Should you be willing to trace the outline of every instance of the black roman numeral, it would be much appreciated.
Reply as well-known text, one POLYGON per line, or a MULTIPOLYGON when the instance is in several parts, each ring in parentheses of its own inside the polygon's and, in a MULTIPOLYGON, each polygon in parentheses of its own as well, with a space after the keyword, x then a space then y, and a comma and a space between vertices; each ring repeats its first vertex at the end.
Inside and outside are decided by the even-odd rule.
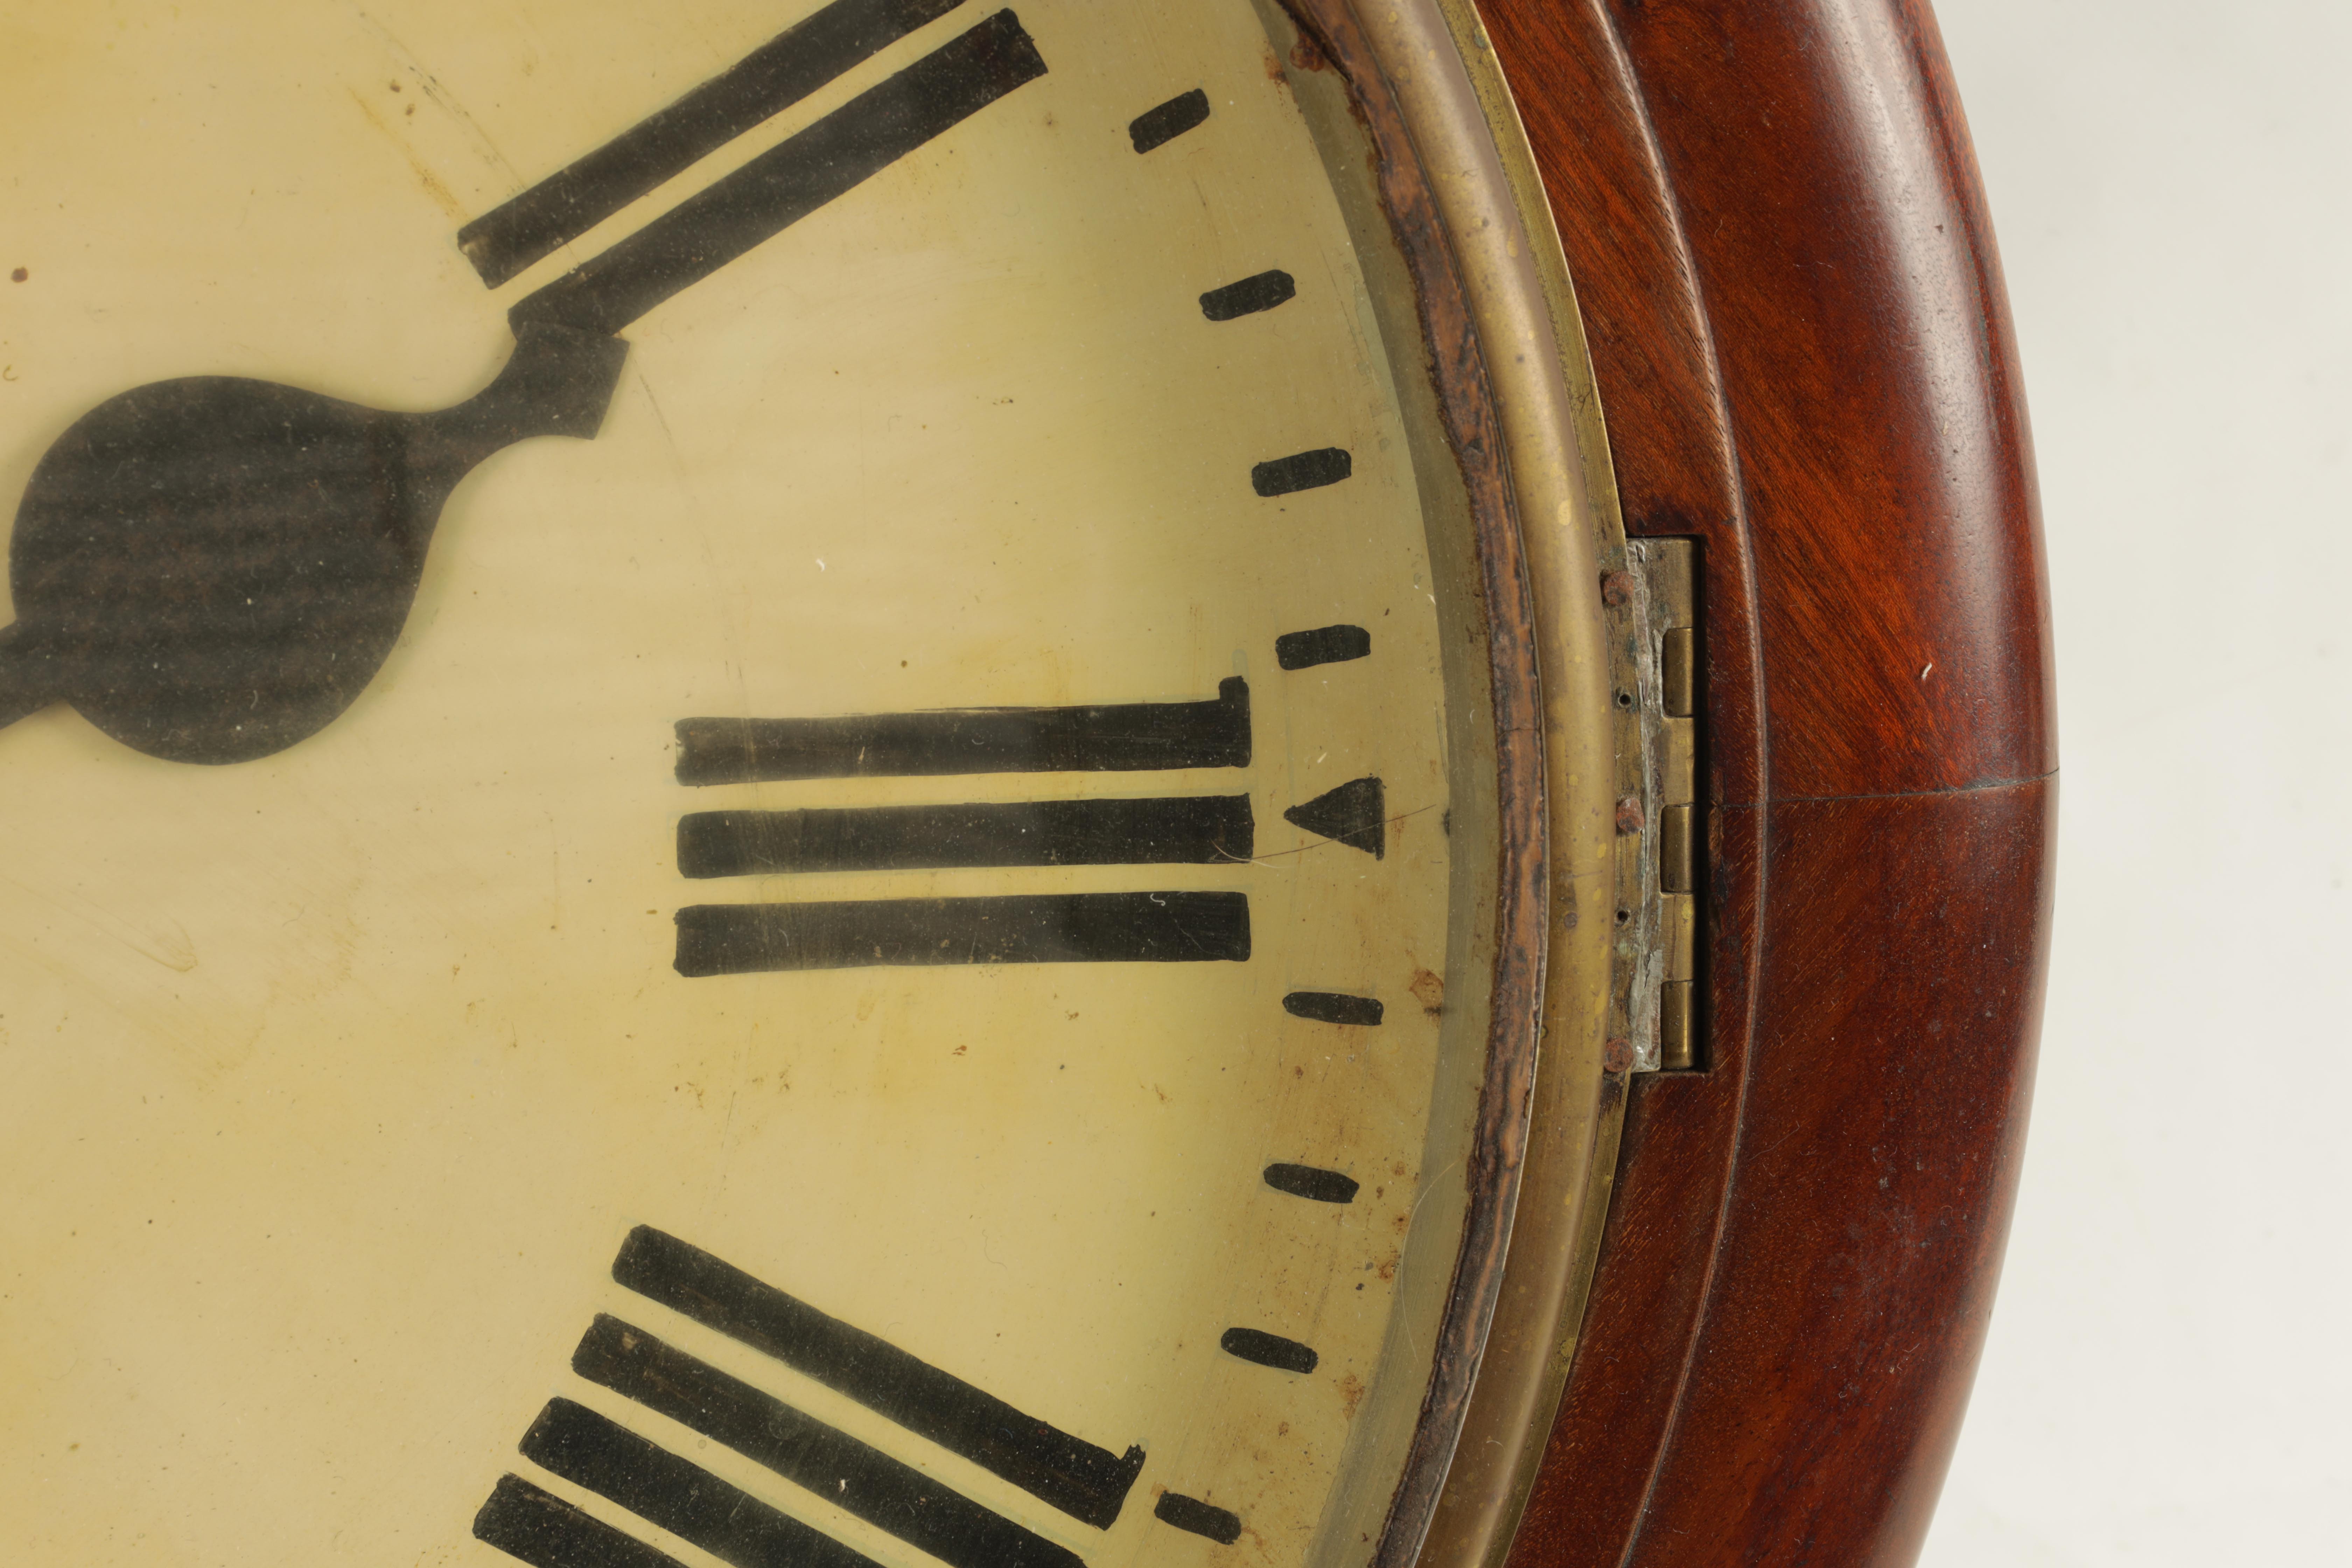
POLYGON ((752 973, 865 967, 1058 963, 1181 963, 1247 961, 1251 947, 1248 900, 1242 892, 1167 891, 691 906, 677 911, 676 968, 689 978, 752 973))
MULTIPOLYGON (((1062 1432, 869 1333, 831 1317, 709 1254, 648 1226, 628 1237, 613 1268, 617 1283, 754 1349, 1099 1530, 1114 1523, 1146 1458, 1139 1446, 1118 1456, 1062 1432)), ((571 1364, 576 1375, 728 1447, 952 1568, 1086 1568, 1077 1554, 924 1475, 921 1471, 619 1318, 599 1314, 578 1345, 571 1364)), ((877 1568, 861 1553, 637 1432, 567 1397, 545 1405, 519 1446, 532 1463, 741 1568, 877 1568)), ((677 1568, 674 1559, 512 1474, 500 1479, 474 1521, 476 1537, 537 1568, 677 1568)))
POLYGON ((1252 756, 1249 692, 1244 679, 1221 681, 1217 698, 1203 701, 1049 708, 995 708, 778 720, 688 719, 677 723, 678 783, 700 785, 826 778, 1053 772, 1110 772, 1246 767, 1252 756))
POLYGON ((964 0, 834 0, 714 79, 458 231, 458 244, 489 287, 497 288, 673 177, 917 29, 958 7, 964 0))
POLYGON ((545 1406, 520 1443, 521 1454, 543 1468, 741 1568, 877 1568, 871 1560, 677 1455, 573 1401, 558 1397, 545 1406))
MULTIPOLYGON (((1076 1554, 990 1510, 873 1447, 620 1320, 600 1315, 574 1353, 572 1367, 580 1375, 719 1442, 954 1568, 1085 1568, 1076 1554)), ((562 1441, 540 1435, 551 1424, 565 1436, 586 1426, 579 1408, 557 1400, 523 1444, 526 1457, 611 1497, 614 1479, 632 1484, 660 1469, 642 1461, 593 1477, 564 1468, 573 1454, 562 1441)), ((614 1445, 628 1435, 593 1416, 601 1429, 589 1429, 595 1445, 614 1445)), ((651 1493, 642 1488, 634 1498, 614 1498, 642 1514, 651 1493)), ((674 1482, 656 1488, 665 1500, 681 1490, 674 1482)))
MULTIPOLYGON (((1101 893, 697 905, 678 911, 676 968, 688 977, 851 967, 1056 963, 1243 963, 1251 953, 1248 899, 1240 892, 1169 890, 1101 893)), ((1247 766, 1251 754, 1250 696, 1244 679, 1227 679, 1210 700, 1045 708, 995 708, 790 720, 690 719, 677 723, 679 782, 691 785, 862 776, 1160 770, 1247 766)), ((1255 818, 1247 795, 688 814, 677 827, 678 868, 688 878, 924 868, 1247 863, 1255 852, 1255 818)))
POLYGON ((830 1316, 688 1243, 652 1227, 638 1227, 626 1240, 614 1266, 614 1279, 625 1287, 767 1355, 1090 1525, 1106 1529, 1115 1521, 1146 1457, 1139 1446, 1119 1456, 1058 1430, 879 1338, 830 1316))
POLYGON ((678 824, 678 865, 682 875, 695 879, 806 872, 956 868, 1140 864, 1246 863, 1253 855, 1255 826, 1248 795, 1097 799, 770 812, 691 813, 678 824))
POLYGON ((503 1476, 475 1519, 473 1528, 476 1538, 536 1568, 684 1568, 677 1560, 606 1524, 518 1476, 503 1476))
POLYGON ((737 258, 1009 92, 1045 74, 1046 66, 1013 12, 998 13, 703 190, 597 256, 522 300, 509 312, 512 322, 546 321, 601 333, 617 333, 649 310, 737 258))

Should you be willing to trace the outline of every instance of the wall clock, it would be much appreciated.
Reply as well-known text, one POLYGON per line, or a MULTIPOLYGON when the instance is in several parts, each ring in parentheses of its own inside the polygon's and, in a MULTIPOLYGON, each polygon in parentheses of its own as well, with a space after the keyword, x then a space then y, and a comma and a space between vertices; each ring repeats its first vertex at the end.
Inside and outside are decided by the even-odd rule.
POLYGON ((239 0, 194 12, 136 3, 8 18, 0 113, 0 490, 14 509, 0 670, 0 1039, 11 1203, 0 1230, 0 1559, 92 1563, 925 1568, 1903 1561, 1917 1546, 1965 1394, 2007 1219, 2039 994, 2052 761, 2031 471, 1996 267, 1932 23, 1905 5, 1083 3, 410 0, 330 11, 239 0))

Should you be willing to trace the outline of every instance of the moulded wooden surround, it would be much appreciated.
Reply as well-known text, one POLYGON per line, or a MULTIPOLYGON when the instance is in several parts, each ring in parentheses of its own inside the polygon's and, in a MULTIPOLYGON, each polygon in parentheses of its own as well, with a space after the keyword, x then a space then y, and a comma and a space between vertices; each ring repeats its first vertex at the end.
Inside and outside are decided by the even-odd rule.
POLYGON ((1928 6, 1890 0, 1481 0, 1556 210, 1592 353, 1629 532, 1701 540, 1710 853, 1706 1071, 1644 1078, 1632 1092, 1612 1209, 1581 1341, 1511 1568, 1910 1563, 1919 1551, 1956 1436, 1990 1312, 2021 1149, 2046 952, 2055 763, 2047 607, 2031 451, 2004 292, 1965 124, 1928 6))

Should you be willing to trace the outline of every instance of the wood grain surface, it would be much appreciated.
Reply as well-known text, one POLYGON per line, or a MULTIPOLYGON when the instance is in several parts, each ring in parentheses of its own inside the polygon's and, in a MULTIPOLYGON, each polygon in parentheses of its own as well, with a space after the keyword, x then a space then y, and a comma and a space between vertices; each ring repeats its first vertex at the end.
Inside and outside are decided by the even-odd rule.
POLYGON ((1572 1374, 1512 1566, 1909 1563, 1924 1538, 1982 1343, 2021 1153, 2046 950, 2055 761, 2047 611, 2030 445, 2000 270, 1959 107, 1927 7, 1897 0, 1481 0, 1557 213, 1592 350, 1629 532, 1701 540, 1710 852, 1706 1072, 1644 1079, 1630 1102, 1612 1212, 1572 1374))

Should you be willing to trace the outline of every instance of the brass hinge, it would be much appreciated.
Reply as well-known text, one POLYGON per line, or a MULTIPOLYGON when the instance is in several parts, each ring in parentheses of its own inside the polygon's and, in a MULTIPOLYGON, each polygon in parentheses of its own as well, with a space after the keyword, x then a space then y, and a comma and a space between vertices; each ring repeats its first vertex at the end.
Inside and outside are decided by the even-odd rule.
POLYGON ((1624 584, 1633 679, 1630 735, 1632 755, 1621 759, 1620 835, 1633 852, 1619 856, 1620 957, 1630 968, 1629 1020, 1633 1071, 1689 1070, 1704 1066, 1698 1001, 1701 899, 1706 879, 1705 824, 1697 787, 1701 754, 1696 545, 1693 540, 1629 540, 1624 584))

